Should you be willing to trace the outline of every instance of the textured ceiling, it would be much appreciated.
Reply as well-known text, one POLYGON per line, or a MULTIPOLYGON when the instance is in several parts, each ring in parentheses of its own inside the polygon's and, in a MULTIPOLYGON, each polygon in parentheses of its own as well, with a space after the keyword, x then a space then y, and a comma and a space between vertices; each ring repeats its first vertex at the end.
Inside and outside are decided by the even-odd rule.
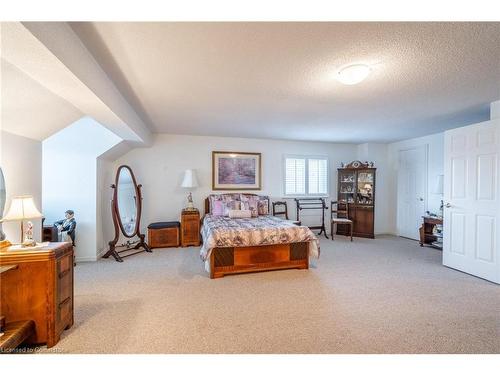
POLYGON ((46 138, 72 123, 83 116, 82 112, 62 98, 56 95, 13 65, 2 59, 1 64, 1 93, 1 117, 2 129, 11 133, 38 140, 42 140, 46 138))
POLYGON ((489 102, 500 99, 500 23, 256 23, 76 23, 71 25, 97 60, 141 116, 156 132, 352 142, 380 141, 385 142, 434 133, 447 129, 487 119, 489 102), (373 72, 366 81, 354 86, 344 86, 331 77, 340 66, 356 62, 372 64, 373 72))

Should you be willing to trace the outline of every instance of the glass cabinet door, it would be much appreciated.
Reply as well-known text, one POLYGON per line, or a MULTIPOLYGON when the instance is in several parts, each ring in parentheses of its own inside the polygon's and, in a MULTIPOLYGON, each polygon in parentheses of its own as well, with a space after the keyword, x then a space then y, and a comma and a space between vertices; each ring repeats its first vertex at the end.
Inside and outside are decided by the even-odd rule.
POLYGON ((358 204, 367 205, 373 205, 374 183, 374 171, 368 170, 359 170, 357 178, 357 191, 356 198, 358 204))
POLYGON ((339 171, 339 203, 354 203, 355 197, 356 173, 355 171, 344 170, 346 171, 339 171))

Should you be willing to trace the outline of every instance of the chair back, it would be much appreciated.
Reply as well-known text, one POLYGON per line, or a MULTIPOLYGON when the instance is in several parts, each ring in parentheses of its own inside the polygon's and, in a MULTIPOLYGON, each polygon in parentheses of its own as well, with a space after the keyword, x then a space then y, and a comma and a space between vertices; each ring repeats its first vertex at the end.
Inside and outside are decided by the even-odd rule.
POLYGON ((331 219, 338 218, 349 218, 349 210, 348 203, 345 202, 331 201, 331 219))
POLYGON ((288 220, 287 203, 284 201, 276 201, 278 202, 273 202, 272 205, 273 216, 284 216, 286 220, 288 220))

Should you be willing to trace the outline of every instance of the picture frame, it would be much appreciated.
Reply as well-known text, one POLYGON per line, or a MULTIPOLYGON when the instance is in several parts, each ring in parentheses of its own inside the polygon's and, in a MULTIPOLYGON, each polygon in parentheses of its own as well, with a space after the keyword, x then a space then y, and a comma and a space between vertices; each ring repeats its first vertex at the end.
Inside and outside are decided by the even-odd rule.
POLYGON ((261 153, 222 151, 212 151, 212 190, 262 190, 262 170, 261 153))

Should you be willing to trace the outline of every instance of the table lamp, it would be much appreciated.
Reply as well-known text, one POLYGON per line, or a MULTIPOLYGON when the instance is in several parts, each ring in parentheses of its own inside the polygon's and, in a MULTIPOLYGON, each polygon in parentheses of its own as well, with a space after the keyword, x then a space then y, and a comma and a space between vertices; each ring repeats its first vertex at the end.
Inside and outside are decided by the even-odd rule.
MULTIPOLYGON (((191 169, 187 169, 186 171, 185 169, 184 177, 182 182, 181 187, 186 188, 194 188, 198 186, 198 184, 195 172, 191 169)), ((195 210, 192 199, 192 194, 190 191, 187 198, 188 204, 186 210, 192 211, 195 210)))
POLYGON ((33 225, 29 220, 27 223, 26 233, 24 227, 24 220, 39 218, 43 217, 36 207, 32 196, 27 195, 25 196, 19 196, 12 198, 12 200, 8 211, 1 221, 3 222, 14 221, 21 221, 21 242, 24 247, 37 245, 33 238, 33 225))

